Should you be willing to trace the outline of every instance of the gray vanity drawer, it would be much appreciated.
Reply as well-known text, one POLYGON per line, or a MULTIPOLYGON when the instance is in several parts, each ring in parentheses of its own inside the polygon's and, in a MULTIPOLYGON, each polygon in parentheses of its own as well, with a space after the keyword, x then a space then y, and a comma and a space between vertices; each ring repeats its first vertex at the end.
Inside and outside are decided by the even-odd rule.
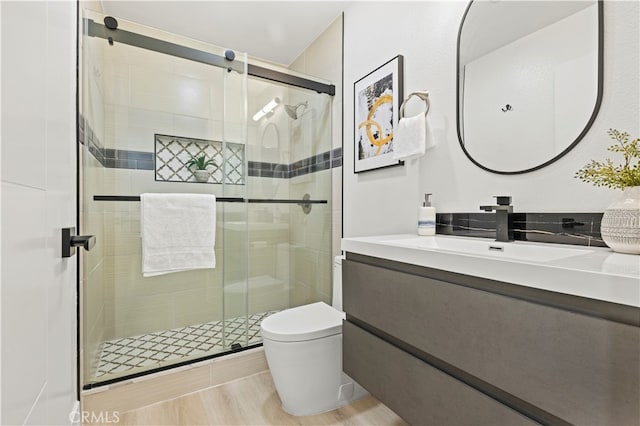
POLYGON ((343 370, 412 425, 532 425, 537 423, 482 393, 431 366, 360 328, 348 322, 343 322, 343 370))
POLYGON ((442 361, 570 423, 606 425, 636 425, 640 423, 640 328, 526 301, 460 285, 347 260, 343 267, 344 309, 350 317, 374 327, 412 346, 421 352, 442 361))

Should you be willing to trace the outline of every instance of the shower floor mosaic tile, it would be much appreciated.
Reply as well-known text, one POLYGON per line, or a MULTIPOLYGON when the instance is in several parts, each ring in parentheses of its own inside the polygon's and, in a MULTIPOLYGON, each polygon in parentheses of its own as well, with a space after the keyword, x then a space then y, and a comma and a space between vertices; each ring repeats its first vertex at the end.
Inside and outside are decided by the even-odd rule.
POLYGON ((131 370, 159 367, 163 365, 178 363, 187 359, 191 359, 230 350, 232 344, 237 343, 244 347, 261 342, 260 329, 260 324, 263 319, 277 311, 264 312, 227 320, 223 328, 223 321, 216 321, 180 328, 107 341, 103 344, 94 379, 106 379, 111 375, 122 375, 131 370))

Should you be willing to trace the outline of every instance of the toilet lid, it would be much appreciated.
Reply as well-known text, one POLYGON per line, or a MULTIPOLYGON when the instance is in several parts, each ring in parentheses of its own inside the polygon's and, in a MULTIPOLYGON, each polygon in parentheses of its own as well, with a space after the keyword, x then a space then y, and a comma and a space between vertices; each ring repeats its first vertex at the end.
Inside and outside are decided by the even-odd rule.
POLYGON ((278 341, 303 341, 315 339, 342 333, 342 321, 345 317, 344 313, 330 306, 323 302, 319 302, 289 309, 276 313, 264 319, 261 324, 261 333, 263 338, 278 341))

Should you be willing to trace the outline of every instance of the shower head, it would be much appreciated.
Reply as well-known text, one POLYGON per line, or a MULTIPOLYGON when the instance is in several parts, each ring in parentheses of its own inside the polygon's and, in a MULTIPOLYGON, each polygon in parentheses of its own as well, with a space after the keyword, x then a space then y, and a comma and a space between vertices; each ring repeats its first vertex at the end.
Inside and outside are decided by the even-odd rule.
POLYGON ((306 108, 308 106, 308 102, 304 101, 294 106, 290 105, 284 105, 284 108, 287 114, 294 120, 298 119, 298 114, 297 112, 298 108, 302 106, 306 108))

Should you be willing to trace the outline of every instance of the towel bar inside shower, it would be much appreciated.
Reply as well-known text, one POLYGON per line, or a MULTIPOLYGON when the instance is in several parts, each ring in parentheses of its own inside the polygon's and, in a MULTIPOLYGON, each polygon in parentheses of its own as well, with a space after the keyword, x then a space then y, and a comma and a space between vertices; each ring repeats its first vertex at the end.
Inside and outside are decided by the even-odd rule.
MULTIPOLYGON (((251 198, 247 199, 240 197, 216 197, 216 202, 235 202, 239 203, 243 202, 252 203, 281 204, 328 204, 327 200, 296 199, 253 199, 251 198)), ((140 196, 102 195, 93 195, 93 201, 126 201, 131 202, 140 201, 140 196)))

